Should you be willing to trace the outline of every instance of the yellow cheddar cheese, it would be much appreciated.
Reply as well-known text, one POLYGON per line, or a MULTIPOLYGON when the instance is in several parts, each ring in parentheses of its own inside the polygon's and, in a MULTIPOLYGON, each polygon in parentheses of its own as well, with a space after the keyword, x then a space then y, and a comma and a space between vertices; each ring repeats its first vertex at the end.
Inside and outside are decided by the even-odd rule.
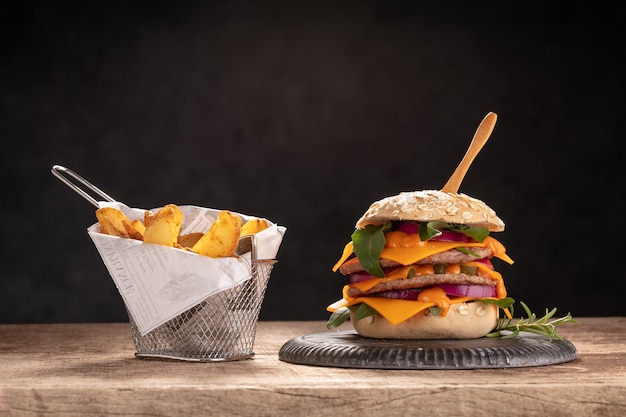
MULTIPOLYGON (((333 312, 342 307, 349 307, 356 304, 365 303, 375 310, 392 324, 396 325, 429 308, 437 306, 435 302, 427 302, 408 300, 384 298, 382 297, 368 297, 346 298, 344 295, 344 298, 328 306, 327 309, 329 312, 333 312)), ((448 304, 456 304, 472 300, 472 297, 460 297, 447 300, 448 304)), ((346 289, 344 286, 344 294, 346 289)))

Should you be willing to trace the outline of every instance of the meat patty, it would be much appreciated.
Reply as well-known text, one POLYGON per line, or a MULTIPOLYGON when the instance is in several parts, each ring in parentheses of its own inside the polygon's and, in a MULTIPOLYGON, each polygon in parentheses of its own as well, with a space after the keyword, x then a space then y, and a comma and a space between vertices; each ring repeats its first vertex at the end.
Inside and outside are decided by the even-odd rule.
MULTIPOLYGON (((450 250, 427 257, 415 263, 417 264, 451 264, 469 262, 484 258, 489 257, 493 254, 489 248, 481 247, 469 247, 465 249, 478 255, 478 259, 475 255, 465 253, 455 249, 450 250)), ((364 269, 359 263, 356 257, 345 262, 339 269, 339 272, 344 275, 348 275, 357 272, 363 271, 364 269)), ((380 264, 382 268, 398 266, 401 265, 394 261, 384 259, 380 259, 380 264)))
POLYGON ((351 297, 390 290, 405 289, 412 289, 424 287, 432 285, 441 284, 472 285, 486 285, 495 286, 495 281, 487 277, 463 274, 430 274, 426 275, 421 275, 406 279, 394 280, 381 283, 366 291, 362 291, 358 288, 352 287, 347 290, 347 295, 351 297))

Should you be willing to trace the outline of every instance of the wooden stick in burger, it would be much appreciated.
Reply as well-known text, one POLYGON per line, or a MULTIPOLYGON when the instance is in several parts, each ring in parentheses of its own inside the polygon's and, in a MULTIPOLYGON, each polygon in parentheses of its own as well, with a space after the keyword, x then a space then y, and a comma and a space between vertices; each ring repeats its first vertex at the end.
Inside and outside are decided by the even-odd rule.
POLYGON ((326 308, 332 313, 327 326, 334 329, 350 318, 356 331, 363 336, 377 338, 416 339, 465 339, 485 336, 496 327, 502 302, 508 295, 501 274, 494 269, 493 257, 512 264, 504 246, 489 233, 504 231, 505 224, 490 207, 481 200, 456 192, 469 166, 492 132, 497 116, 490 112, 480 125, 465 156, 443 189, 405 192, 374 202, 358 221, 351 241, 345 246, 343 254, 333 268, 349 278, 343 289, 343 297, 326 308))

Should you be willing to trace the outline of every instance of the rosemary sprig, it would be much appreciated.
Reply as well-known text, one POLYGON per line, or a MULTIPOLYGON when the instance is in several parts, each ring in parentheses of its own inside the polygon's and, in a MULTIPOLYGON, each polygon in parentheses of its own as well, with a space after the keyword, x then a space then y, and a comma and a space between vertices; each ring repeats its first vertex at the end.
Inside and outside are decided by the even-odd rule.
MULTIPOLYGON (((558 309, 554 308, 549 311, 546 308, 546 313, 543 317, 539 318, 531 312, 526 303, 519 301, 526 314, 527 318, 522 317, 515 322, 514 319, 504 318, 499 319, 496 328, 486 337, 499 337, 503 339, 509 339, 517 336, 522 332, 528 332, 548 337, 550 340, 557 339, 561 341, 564 339, 557 332, 556 326, 566 323, 578 323, 569 312, 565 317, 552 319, 558 309)), ((515 313, 512 304, 510 307, 511 317, 515 313)))

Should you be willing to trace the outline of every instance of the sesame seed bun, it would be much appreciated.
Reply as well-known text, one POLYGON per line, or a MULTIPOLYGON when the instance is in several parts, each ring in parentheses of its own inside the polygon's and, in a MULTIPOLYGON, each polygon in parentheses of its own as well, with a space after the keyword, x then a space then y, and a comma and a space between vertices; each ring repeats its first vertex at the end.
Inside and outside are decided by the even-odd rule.
POLYGON ((354 320, 354 314, 351 320, 353 327, 361 336, 382 339, 463 339, 480 338, 491 332, 497 326, 498 314, 498 306, 476 301, 451 305, 448 314, 444 317, 431 315, 429 310, 425 310, 397 325, 393 325, 383 317, 378 315, 370 316, 360 320, 354 320))
POLYGON ((434 190, 425 190, 423 191, 403 192, 397 195, 385 198, 373 203, 361 218, 356 222, 356 227, 360 229, 369 224, 377 225, 384 224, 387 220, 440 221, 448 223, 464 224, 472 227, 481 226, 486 227, 493 232, 504 231, 505 223, 496 215, 495 211, 488 206, 482 201, 461 193, 451 193, 434 190))

